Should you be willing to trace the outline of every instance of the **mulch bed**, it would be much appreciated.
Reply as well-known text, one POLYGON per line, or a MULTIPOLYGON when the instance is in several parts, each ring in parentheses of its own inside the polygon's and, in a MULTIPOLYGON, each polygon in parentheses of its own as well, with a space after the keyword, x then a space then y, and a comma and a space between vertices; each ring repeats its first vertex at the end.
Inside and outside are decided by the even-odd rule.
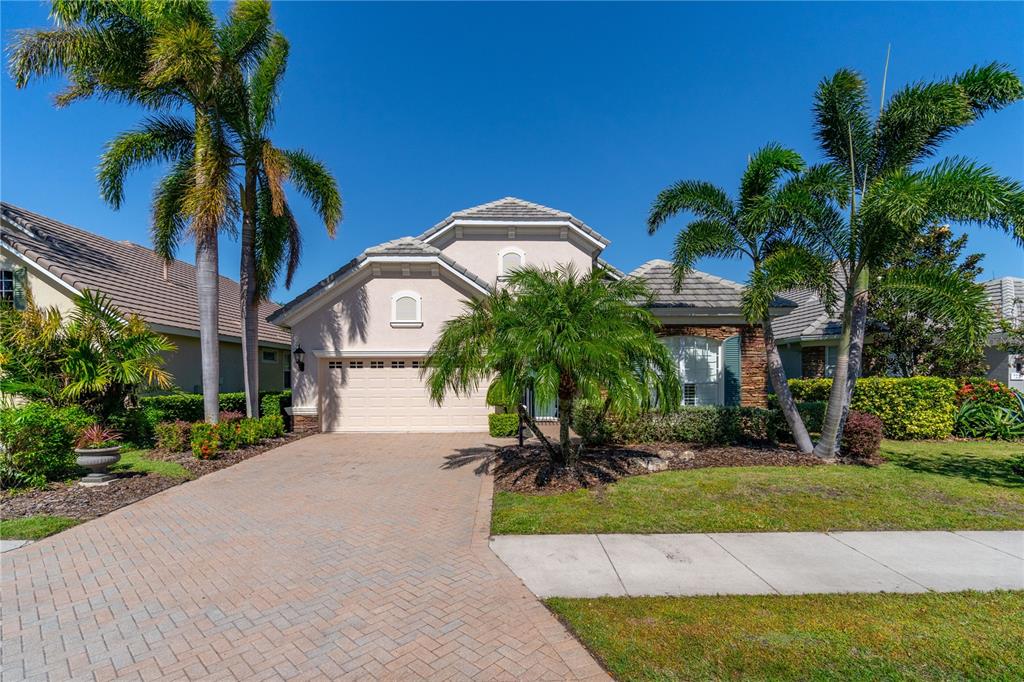
MULTIPOLYGON (((8 519, 39 515, 54 515, 86 520, 100 516, 185 482, 190 479, 174 478, 152 473, 124 472, 115 474, 118 478, 103 486, 79 486, 77 481, 50 483, 45 488, 20 492, 0 492, 0 510, 4 519, 8 519)), ((219 453, 217 458, 212 460, 197 460, 188 452, 173 453, 154 450, 149 453, 149 458, 177 462, 186 468, 194 478, 228 467, 299 438, 306 434, 288 433, 283 437, 269 440, 257 446, 219 453)))
POLYGON ((677 443, 652 443, 639 445, 611 445, 586 448, 581 454, 576 469, 557 468, 552 465, 544 448, 538 444, 497 448, 491 461, 495 490, 524 493, 558 493, 608 484, 626 477, 650 474, 658 471, 741 466, 816 466, 824 463, 815 456, 801 455, 794 446, 711 446, 677 443))

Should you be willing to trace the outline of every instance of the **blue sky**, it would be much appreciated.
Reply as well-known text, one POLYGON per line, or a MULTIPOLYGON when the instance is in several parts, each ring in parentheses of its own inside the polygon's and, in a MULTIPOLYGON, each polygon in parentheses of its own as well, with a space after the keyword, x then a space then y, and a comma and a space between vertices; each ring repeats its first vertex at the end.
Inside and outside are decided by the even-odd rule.
MULTIPOLYGON (((273 14, 293 46, 273 138, 282 147, 304 147, 324 160, 338 177, 347 210, 336 240, 329 240, 301 197, 292 199, 305 234, 304 260, 291 292, 278 288, 274 299, 286 301, 370 245, 425 229, 455 210, 511 195, 570 211, 613 241, 604 256, 626 271, 651 258, 668 258, 679 220, 649 238, 643 226, 656 192, 680 178, 708 179, 733 192, 748 154, 770 140, 792 146, 810 161, 820 158, 811 133, 810 98, 818 80, 842 66, 856 68, 879 89, 886 45, 892 43, 889 89, 917 80, 947 76, 978 62, 1003 61, 1024 74, 1024 3, 800 4, 363 4, 277 2, 273 14)), ((94 168, 105 141, 143 118, 139 109, 92 101, 56 111, 51 102, 60 82, 47 80, 18 91, 5 73, 1 94, 0 196, 5 200, 104 235, 148 244, 149 201, 157 170, 133 175, 122 210, 113 212, 98 197, 94 168)), ((1018 103, 958 135, 943 152, 970 156, 1013 178, 1024 179, 1024 103, 1018 103)), ((1024 275, 1024 252, 1005 235, 972 228, 969 249, 985 253, 985 277, 1024 275)), ((47 4, 2 2, 0 14, 5 45, 13 29, 47 25, 47 4)), ((743 282, 748 268, 739 261, 704 261, 699 268, 743 282)), ((237 277, 238 243, 228 236, 222 243, 222 273, 237 277)), ((191 261, 190 244, 179 255, 191 261)))

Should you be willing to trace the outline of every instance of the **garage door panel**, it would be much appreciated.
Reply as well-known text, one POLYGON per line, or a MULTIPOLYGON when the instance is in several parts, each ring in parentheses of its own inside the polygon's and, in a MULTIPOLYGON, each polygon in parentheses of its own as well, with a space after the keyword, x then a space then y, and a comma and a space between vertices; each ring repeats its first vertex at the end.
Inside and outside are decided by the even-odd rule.
POLYGON ((324 431, 484 431, 487 427, 487 408, 484 390, 470 397, 447 397, 443 407, 432 404, 419 367, 412 367, 412 361, 383 357, 360 360, 332 360, 324 365, 321 413, 324 431), (401 362, 405 367, 392 366, 401 362))

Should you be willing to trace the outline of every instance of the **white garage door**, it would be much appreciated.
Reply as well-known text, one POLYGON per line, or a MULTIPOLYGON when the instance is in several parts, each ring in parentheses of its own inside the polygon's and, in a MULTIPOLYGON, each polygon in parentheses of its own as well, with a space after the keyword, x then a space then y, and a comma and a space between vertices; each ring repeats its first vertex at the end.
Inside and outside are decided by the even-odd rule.
POLYGON ((421 374, 421 359, 381 357, 375 358, 324 360, 321 371, 323 430, 328 431, 396 431, 412 432, 431 431, 486 431, 488 408, 483 390, 468 398, 447 396, 441 408, 431 402, 421 374))

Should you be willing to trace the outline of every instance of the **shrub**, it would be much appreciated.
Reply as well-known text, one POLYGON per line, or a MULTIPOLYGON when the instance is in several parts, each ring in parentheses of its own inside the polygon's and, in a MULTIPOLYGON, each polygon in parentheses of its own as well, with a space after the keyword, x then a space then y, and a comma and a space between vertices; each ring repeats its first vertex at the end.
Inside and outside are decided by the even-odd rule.
POLYGON ((239 425, 240 446, 246 447, 258 444, 263 438, 264 427, 259 419, 253 419, 248 418, 240 420, 239 425))
POLYGON ((1011 458, 1009 463, 1009 467, 1012 472, 1024 478, 1024 452, 1011 458))
POLYGON ((970 400, 965 400, 957 411, 955 419, 955 431, 957 435, 972 438, 983 438, 993 440, 1016 440, 1024 438, 1024 417, 1018 408, 1010 409, 992 403, 970 400))
MULTIPOLYGON (((35 484, 64 477, 75 470, 74 444, 81 432, 94 421, 83 409, 76 407, 57 408, 41 403, 30 403, 22 406, 0 410, 0 441, 5 451, 6 467, 22 473, 22 478, 35 484)), ((11 471, 4 478, 18 478, 11 471)))
MULTIPOLYGON (((204 420, 203 398, 202 394, 178 393, 171 394, 147 396, 140 399, 140 405, 155 408, 161 411, 164 420, 180 420, 192 422, 204 420)), ((219 397, 219 407, 221 411, 245 413, 245 400, 244 393, 236 392, 232 393, 221 393, 219 397)))
POLYGON ((192 424, 190 431, 190 443, 193 454, 197 459, 205 460, 214 459, 220 447, 220 442, 218 436, 218 425, 201 422, 192 424))
POLYGON ((235 450, 242 446, 241 426, 240 424, 241 418, 234 420, 228 420, 220 421, 216 426, 216 431, 220 450, 235 450))
POLYGON ((1001 382, 984 378, 968 378, 961 381, 956 396, 958 405, 968 402, 972 402, 1000 407, 1016 411, 1020 411, 1020 405, 1015 391, 1001 382))
MULTIPOLYGON (((953 431, 956 396, 956 384, 953 380, 930 377, 892 378, 878 377, 866 377, 858 380, 850 408, 873 414, 882 420, 885 436, 896 439, 939 439, 949 437, 953 431)), ((791 379, 788 384, 797 402, 827 401, 832 379, 791 379)))
POLYGON ((274 392, 263 394, 260 400, 260 416, 285 415, 284 409, 291 406, 291 390, 286 390, 281 392, 274 392))
POLYGON ((601 407, 584 400, 580 400, 576 403, 573 414, 573 421, 572 428, 587 444, 596 445, 607 443, 612 440, 614 435, 610 424, 607 419, 598 422, 601 407))
POLYGON ((840 453, 843 458, 856 461, 868 461, 874 459, 879 455, 883 432, 883 425, 881 419, 874 415, 856 410, 851 410, 847 418, 840 445, 840 453))
POLYGON ((157 448, 169 452, 182 452, 189 449, 191 445, 191 435, 192 423, 180 420, 159 423, 155 428, 155 439, 157 448))
POLYGON ((242 420, 245 416, 243 412, 233 411, 225 411, 223 410, 219 412, 218 420, 220 423, 235 422, 242 420))
POLYGON ((285 432, 284 421, 282 415, 267 415, 259 419, 263 439, 276 438, 282 436, 285 432))
POLYGON ((149 447, 154 444, 156 425, 164 419, 162 412, 156 408, 151 406, 129 408, 111 415, 107 421, 108 426, 119 432, 122 436, 123 441, 127 444, 132 444, 141 448, 149 447))
POLYGON ((683 406, 676 412, 666 414, 650 412, 627 416, 608 414, 605 420, 605 425, 599 434, 592 433, 597 411, 589 405, 576 410, 577 433, 591 433, 587 442, 598 442, 602 440, 631 443, 658 442, 682 442, 712 445, 775 442, 778 437, 778 413, 766 409, 742 407, 696 406, 683 406))
POLYGON ((512 437, 517 435, 519 426, 519 418, 517 414, 507 413, 493 413, 488 415, 489 429, 489 434, 493 437, 512 437))

